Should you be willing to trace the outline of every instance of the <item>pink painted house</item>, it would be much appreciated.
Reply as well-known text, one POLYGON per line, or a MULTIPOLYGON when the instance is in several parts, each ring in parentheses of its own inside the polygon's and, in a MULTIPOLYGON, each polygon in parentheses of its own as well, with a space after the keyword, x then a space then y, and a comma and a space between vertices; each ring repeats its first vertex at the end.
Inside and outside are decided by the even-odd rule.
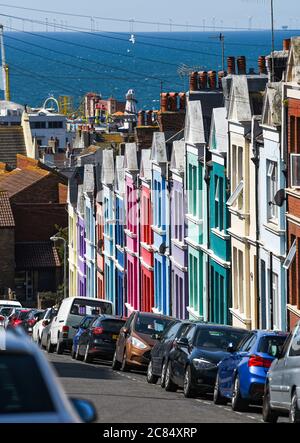
POLYGON ((128 315, 135 310, 140 310, 139 271, 139 207, 138 200, 139 196, 138 183, 138 176, 139 172, 137 146, 136 143, 126 143, 125 152, 125 196, 126 214, 125 245, 126 259, 126 282, 125 305, 128 315))

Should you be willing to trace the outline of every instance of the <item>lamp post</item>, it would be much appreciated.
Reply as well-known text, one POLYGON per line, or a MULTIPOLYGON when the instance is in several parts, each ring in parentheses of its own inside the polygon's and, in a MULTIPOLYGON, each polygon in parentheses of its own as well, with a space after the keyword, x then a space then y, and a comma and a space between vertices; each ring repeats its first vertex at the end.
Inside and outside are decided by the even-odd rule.
POLYGON ((67 244, 66 240, 62 237, 56 235, 51 237, 50 236, 50 240, 54 242, 61 241, 63 241, 64 245, 64 298, 67 298, 67 293, 66 280, 67 282, 66 275, 66 250, 67 244))

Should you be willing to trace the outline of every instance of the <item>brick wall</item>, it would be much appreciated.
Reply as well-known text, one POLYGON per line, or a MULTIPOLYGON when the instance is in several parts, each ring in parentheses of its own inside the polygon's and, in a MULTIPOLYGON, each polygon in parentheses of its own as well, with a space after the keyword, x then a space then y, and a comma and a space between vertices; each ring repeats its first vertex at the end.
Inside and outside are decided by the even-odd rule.
POLYGON ((10 228, 8 229, 0 229, 0 296, 7 294, 7 289, 9 288, 14 289, 14 282, 15 260, 15 239, 14 228, 10 228))
POLYGON ((159 131, 159 128, 156 126, 144 126, 142 127, 136 127, 135 130, 135 141, 138 145, 140 149, 149 148, 151 148, 152 145, 153 133, 159 131))
POLYGON ((162 113, 158 113, 158 122, 161 133, 162 132, 170 131, 176 133, 180 131, 184 128, 185 122, 185 112, 164 112, 162 113))
POLYGON ((64 203, 67 201, 67 193, 65 190, 65 199, 63 202, 59 190, 60 178, 53 174, 46 176, 34 184, 13 196, 10 200, 12 205, 16 203, 34 203, 32 202, 41 203, 50 203, 48 202, 57 203, 59 202, 64 203))

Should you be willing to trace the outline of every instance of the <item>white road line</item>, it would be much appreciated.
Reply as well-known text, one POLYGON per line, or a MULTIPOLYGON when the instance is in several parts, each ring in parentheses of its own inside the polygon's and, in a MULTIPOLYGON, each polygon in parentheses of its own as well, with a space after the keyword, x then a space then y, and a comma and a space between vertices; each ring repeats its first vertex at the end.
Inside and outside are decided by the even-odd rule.
POLYGON ((252 416, 248 415, 246 416, 251 419, 256 420, 256 418, 252 416))

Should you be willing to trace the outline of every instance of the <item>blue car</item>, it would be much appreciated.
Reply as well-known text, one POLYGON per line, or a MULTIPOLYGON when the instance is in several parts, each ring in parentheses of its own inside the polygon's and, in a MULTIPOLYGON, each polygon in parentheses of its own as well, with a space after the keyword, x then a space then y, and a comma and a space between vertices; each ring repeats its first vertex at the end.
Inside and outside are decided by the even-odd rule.
POLYGON ((91 323, 95 318, 95 316, 89 315, 90 316, 85 316, 81 321, 79 325, 75 326, 72 327, 75 329, 77 329, 77 333, 75 335, 73 339, 73 343, 71 351, 71 356, 74 360, 76 355, 78 343, 79 343, 79 339, 83 332, 89 327, 91 323))
POLYGON ((214 404, 224 404, 231 400, 232 409, 236 411, 244 411, 250 403, 258 403, 262 401, 264 391, 264 387, 267 373, 273 361, 280 353, 288 334, 278 331, 254 330, 249 333, 240 343, 237 349, 231 348, 230 354, 223 359, 219 364, 214 391, 214 404))

